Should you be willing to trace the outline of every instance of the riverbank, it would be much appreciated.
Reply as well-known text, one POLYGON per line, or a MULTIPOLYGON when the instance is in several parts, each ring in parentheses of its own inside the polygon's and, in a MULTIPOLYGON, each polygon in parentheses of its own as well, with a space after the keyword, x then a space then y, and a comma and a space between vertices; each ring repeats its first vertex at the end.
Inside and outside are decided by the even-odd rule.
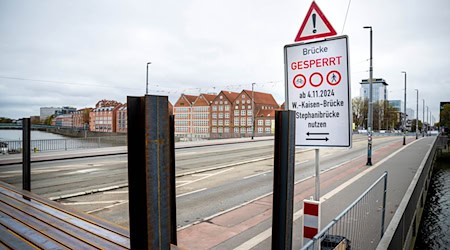
POLYGON ((52 128, 50 129, 46 129, 46 132, 57 134, 68 137, 77 138, 101 137, 127 136, 125 135, 128 135, 126 133, 122 133, 102 132, 89 131, 85 130, 68 128, 52 128))
POLYGON ((445 152, 438 156, 436 161, 425 207, 420 226, 420 230, 415 245, 415 249, 447 249, 450 245, 450 220, 447 219, 450 217, 450 152, 445 152))

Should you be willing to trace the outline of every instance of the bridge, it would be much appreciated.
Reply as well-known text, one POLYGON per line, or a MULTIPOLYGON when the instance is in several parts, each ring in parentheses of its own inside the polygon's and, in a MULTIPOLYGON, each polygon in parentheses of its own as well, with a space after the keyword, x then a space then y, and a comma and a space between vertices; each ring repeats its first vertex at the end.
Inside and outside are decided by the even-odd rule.
MULTIPOLYGON (((22 124, 16 123, 0 123, 0 129, 22 129, 22 124)), ((35 130, 41 129, 45 129, 58 128, 58 126, 54 126, 41 124, 32 124, 31 127, 31 129, 37 129, 35 130)))
MULTIPOLYGON (((251 249, 270 249, 272 200, 271 191, 273 174, 269 165, 274 159, 267 155, 273 141, 248 141, 242 140, 216 145, 213 140, 206 145, 177 143, 177 168, 178 246, 188 249, 224 248, 251 249), (228 164, 224 164, 222 153, 229 153, 228 164), (240 154, 247 155, 245 162, 237 159, 240 154), (262 153, 251 156, 246 153, 260 151, 262 153), (244 198, 236 199, 236 191, 244 198), (203 165, 201 158, 208 164, 203 165)), ((366 225, 356 224, 354 229, 346 232, 336 232, 352 241, 353 248, 376 248, 378 244, 384 244, 380 249, 407 244, 414 234, 411 228, 417 229, 418 214, 425 198, 424 185, 430 177, 430 166, 439 145, 446 144, 436 137, 407 138, 407 145, 403 147, 401 137, 378 137, 374 139, 375 150, 373 156, 374 167, 365 167, 365 136, 354 136, 354 148, 348 151, 336 150, 324 150, 321 165, 322 216, 320 228, 325 228, 329 222, 343 211, 377 179, 386 171, 388 175, 386 210, 384 237, 381 241, 380 229, 370 238, 363 238, 362 242, 355 240, 362 237, 354 234, 355 228, 363 229, 369 231, 366 225), (399 234, 400 230, 409 234, 399 234)), ((34 153, 31 158, 37 160, 33 164, 36 168, 32 187, 33 195, 46 202, 59 201, 58 208, 64 211, 73 211, 74 206, 79 210, 86 212, 124 226, 129 226, 127 219, 117 214, 127 214, 127 182, 107 182, 99 186, 98 179, 117 179, 111 175, 120 169, 126 176, 126 163, 121 166, 114 166, 118 159, 108 159, 126 153, 123 147, 114 148, 78 150, 70 153, 62 152, 34 153), (120 196, 115 198, 119 203, 115 205, 106 202, 111 195, 120 196), (88 167, 73 162, 77 159, 89 162, 88 167), (106 200, 103 204, 92 204, 91 199, 106 200), (64 184, 67 190, 57 191, 64 184), (102 157, 95 157, 96 151, 102 157), (99 166, 106 161, 111 163, 99 166), (78 158, 83 155, 90 158, 78 158), (72 176, 69 180, 63 176, 72 176), (108 150, 112 155, 108 156, 108 150), (43 162, 38 160, 45 158, 43 162)), ((308 150, 297 150, 296 179, 294 198, 293 231, 293 249, 302 247, 303 201, 314 195, 313 154, 308 150)), ((11 155, 6 157, 11 161, 11 157, 17 158, 16 164, 3 165, 0 170, 0 180, 20 186, 20 155, 11 155)), ((2 205, 10 203, 2 196, 2 205)), ((377 215, 373 218, 379 218, 380 211, 371 211, 377 215)), ((377 208, 379 203, 369 203, 377 208)), ((7 159, 0 157, 0 162, 7 159)), ((4 227, 6 222, 0 222, 4 227)))

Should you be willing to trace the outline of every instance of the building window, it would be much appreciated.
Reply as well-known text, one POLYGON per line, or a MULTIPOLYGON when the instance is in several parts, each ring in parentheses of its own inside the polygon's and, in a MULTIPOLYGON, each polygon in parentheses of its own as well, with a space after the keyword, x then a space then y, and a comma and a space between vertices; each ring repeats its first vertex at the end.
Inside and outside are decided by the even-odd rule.
POLYGON ((225 111, 230 111, 230 105, 225 105, 225 111))
POLYGON ((217 127, 212 127, 212 133, 217 133, 217 127))
POLYGON ((213 105, 212 108, 213 111, 217 111, 217 106, 215 105, 213 105))
POLYGON ((213 113, 212 116, 212 118, 217 118, 217 113, 213 113))
POLYGON ((258 124, 257 122, 258 126, 262 126, 263 124, 263 120, 258 120, 258 124))
POLYGON ((221 127, 218 128, 218 133, 223 133, 223 128, 221 127))
POLYGON ((219 113, 219 117, 218 115, 219 118, 223 118, 223 113, 219 113))
POLYGON ((263 133, 263 128, 262 127, 258 127, 258 133, 263 133))
POLYGON ((248 110, 247 113, 248 116, 251 116, 253 114, 252 110, 248 110))
POLYGON ((225 113, 225 118, 230 118, 230 113, 225 113))
POLYGON ((246 114, 246 110, 241 110, 241 116, 245 116, 246 114))
POLYGON ((239 128, 237 127, 234 128, 234 133, 239 133, 239 128))
POLYGON ((271 128, 266 127, 265 130, 266 133, 271 133, 271 128))
POLYGON ((245 126, 246 124, 246 120, 247 119, 243 118, 241 120, 241 126, 245 126))
POLYGON ((229 133, 229 127, 225 127, 224 129, 224 133, 229 133))
POLYGON ((266 126, 270 126, 271 124, 271 120, 266 120, 265 123, 266 126))
POLYGON ((229 126, 230 125, 230 121, 229 120, 225 120, 225 126, 229 126))
POLYGON ((248 105, 247 109, 250 110, 252 109, 251 105, 248 105))
POLYGON ((223 120, 219 120, 218 123, 219 126, 222 126, 223 124, 223 120))
POLYGON ((248 98, 247 103, 247 104, 251 104, 249 103, 251 102, 248 98))
POLYGON ((252 124, 252 118, 250 117, 248 118, 247 119, 247 126, 251 126, 252 124))
POLYGON ((213 126, 216 126, 217 124, 217 120, 213 120, 212 123, 213 126))
POLYGON ((237 110, 234 110, 234 116, 239 116, 239 110, 235 109, 237 110))
POLYGON ((239 118, 235 118, 234 120, 234 124, 235 126, 239 126, 239 118))
POLYGON ((242 98, 243 99, 245 99, 245 95, 243 93, 242 98))

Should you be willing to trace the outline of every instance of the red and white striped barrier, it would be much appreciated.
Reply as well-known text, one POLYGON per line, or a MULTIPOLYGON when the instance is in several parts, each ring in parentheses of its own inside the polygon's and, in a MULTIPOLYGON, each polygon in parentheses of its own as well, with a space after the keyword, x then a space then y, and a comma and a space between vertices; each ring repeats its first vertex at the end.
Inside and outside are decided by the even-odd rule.
POLYGON ((304 200, 303 211, 304 211, 303 222, 303 245, 307 244, 319 231, 320 221, 320 203, 319 201, 309 200, 304 200))

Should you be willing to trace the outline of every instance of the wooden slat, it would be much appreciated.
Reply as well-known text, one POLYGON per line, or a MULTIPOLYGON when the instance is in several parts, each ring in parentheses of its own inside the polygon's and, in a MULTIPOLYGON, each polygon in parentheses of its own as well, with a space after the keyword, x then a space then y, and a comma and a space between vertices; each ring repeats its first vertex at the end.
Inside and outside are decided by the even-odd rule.
POLYGON ((64 249, 64 246, 50 239, 38 231, 33 228, 29 227, 25 224, 24 224, 12 217, 0 211, 0 224, 17 234, 29 242, 33 242, 33 244, 42 249, 64 249))
MULTIPOLYGON (((12 238, 11 242, 15 244, 13 248, 21 249, 24 243, 31 242, 44 249, 52 248, 63 249, 64 247, 82 249, 94 248, 109 249, 129 249, 130 246, 128 230, 108 222, 97 219, 93 216, 83 214, 79 212, 65 210, 65 206, 38 196, 27 191, 18 190, 7 184, 0 182, 0 224, 5 225, 4 229, 7 230, 11 229, 7 237, 12 238)), ((10 247, 7 243, 3 243, 6 247, 10 247)), ((0 242, 4 242, 1 237, 0 242)))
POLYGON ((2 225, 0 225, 0 242, 6 246, 11 249, 21 249, 26 250, 30 249, 34 250, 39 248, 32 245, 32 244, 13 232, 9 230, 2 225))

